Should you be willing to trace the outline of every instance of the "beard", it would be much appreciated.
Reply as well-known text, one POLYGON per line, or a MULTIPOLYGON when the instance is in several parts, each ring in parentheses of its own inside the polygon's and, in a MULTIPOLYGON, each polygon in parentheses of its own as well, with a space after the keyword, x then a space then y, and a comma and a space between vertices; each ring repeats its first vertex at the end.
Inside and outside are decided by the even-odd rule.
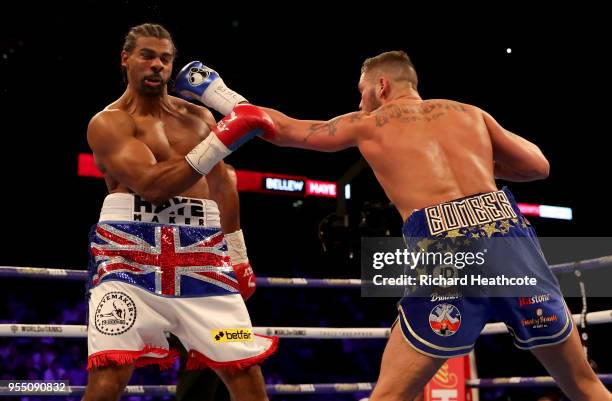
POLYGON ((365 111, 370 112, 374 111, 382 106, 382 102, 377 98, 374 92, 371 92, 368 97, 368 103, 370 110, 365 111))
POLYGON ((139 90, 140 94, 146 97, 158 97, 163 95, 167 82, 162 79, 160 75, 155 74, 143 78, 140 83, 139 90), (153 79, 160 83, 154 86, 146 84, 148 79, 153 79))

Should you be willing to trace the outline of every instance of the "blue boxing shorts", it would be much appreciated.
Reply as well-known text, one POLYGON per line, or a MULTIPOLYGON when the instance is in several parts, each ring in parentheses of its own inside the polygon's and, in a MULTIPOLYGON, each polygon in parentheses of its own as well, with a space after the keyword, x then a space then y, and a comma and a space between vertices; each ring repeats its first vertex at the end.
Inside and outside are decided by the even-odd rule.
MULTIPOLYGON (((410 290, 398 303, 398 321, 403 335, 410 345, 423 354, 439 358, 447 358, 463 355, 470 352, 486 323, 493 320, 505 323, 514 340, 514 344, 521 349, 528 349, 560 343, 569 337, 573 324, 558 284, 545 259, 533 228, 521 213, 510 191, 506 188, 499 191, 475 195, 439 204, 415 211, 404 224, 403 233, 409 252, 432 252, 447 249, 450 243, 454 252, 467 249, 476 254, 485 255, 477 271, 486 272, 488 279, 498 276, 525 277, 534 278, 536 283, 524 288, 515 296, 509 287, 497 292, 486 285, 474 285, 470 287, 429 285, 410 290)), ((449 267, 439 265, 428 270, 440 272, 449 267)), ((426 274, 417 268, 413 274, 426 274)), ((466 267, 462 273, 469 274, 466 267)))

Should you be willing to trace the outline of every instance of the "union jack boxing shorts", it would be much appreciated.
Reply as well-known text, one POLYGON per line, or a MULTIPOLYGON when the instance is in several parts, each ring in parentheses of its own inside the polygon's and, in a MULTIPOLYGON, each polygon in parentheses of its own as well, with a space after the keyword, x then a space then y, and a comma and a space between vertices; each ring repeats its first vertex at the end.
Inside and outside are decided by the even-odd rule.
POLYGON ((133 364, 137 366, 156 364, 165 367, 171 366, 178 354, 169 348, 166 333, 174 333, 188 351, 187 369, 235 367, 243 368, 260 362, 276 350, 278 339, 254 334, 249 315, 240 293, 227 252, 227 247, 220 227, 219 212, 216 203, 210 200, 176 197, 157 207, 136 195, 123 193, 109 194, 104 200, 99 222, 92 228, 89 238, 89 272, 88 369, 109 365, 133 364))

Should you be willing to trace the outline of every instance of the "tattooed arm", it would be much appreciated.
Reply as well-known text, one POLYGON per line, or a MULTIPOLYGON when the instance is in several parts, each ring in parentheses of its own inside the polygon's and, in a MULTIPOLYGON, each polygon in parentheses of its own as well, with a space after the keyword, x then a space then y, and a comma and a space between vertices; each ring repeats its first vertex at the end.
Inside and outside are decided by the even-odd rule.
POLYGON ((273 138, 264 138, 279 146, 287 146, 327 152, 333 152, 357 145, 360 138, 367 134, 374 126, 372 119, 367 113, 357 112, 346 114, 327 121, 298 120, 287 116, 275 110, 261 107, 274 121, 278 132, 273 138))

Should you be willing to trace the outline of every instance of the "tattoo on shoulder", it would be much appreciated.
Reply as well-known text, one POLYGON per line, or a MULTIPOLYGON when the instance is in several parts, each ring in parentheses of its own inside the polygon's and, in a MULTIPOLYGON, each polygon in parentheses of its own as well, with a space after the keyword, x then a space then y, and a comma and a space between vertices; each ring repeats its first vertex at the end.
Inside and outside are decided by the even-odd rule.
POLYGON ((364 118, 364 114, 360 112, 355 112, 348 115, 349 119, 348 123, 353 123, 360 120, 364 118))
POLYGON ((447 114, 447 111, 467 112, 468 110, 464 105, 453 102, 429 102, 425 104, 417 106, 411 106, 392 104, 382 107, 375 112, 375 119, 376 127, 381 127, 396 119, 409 123, 418 121, 423 122, 429 122, 437 119, 447 114))

